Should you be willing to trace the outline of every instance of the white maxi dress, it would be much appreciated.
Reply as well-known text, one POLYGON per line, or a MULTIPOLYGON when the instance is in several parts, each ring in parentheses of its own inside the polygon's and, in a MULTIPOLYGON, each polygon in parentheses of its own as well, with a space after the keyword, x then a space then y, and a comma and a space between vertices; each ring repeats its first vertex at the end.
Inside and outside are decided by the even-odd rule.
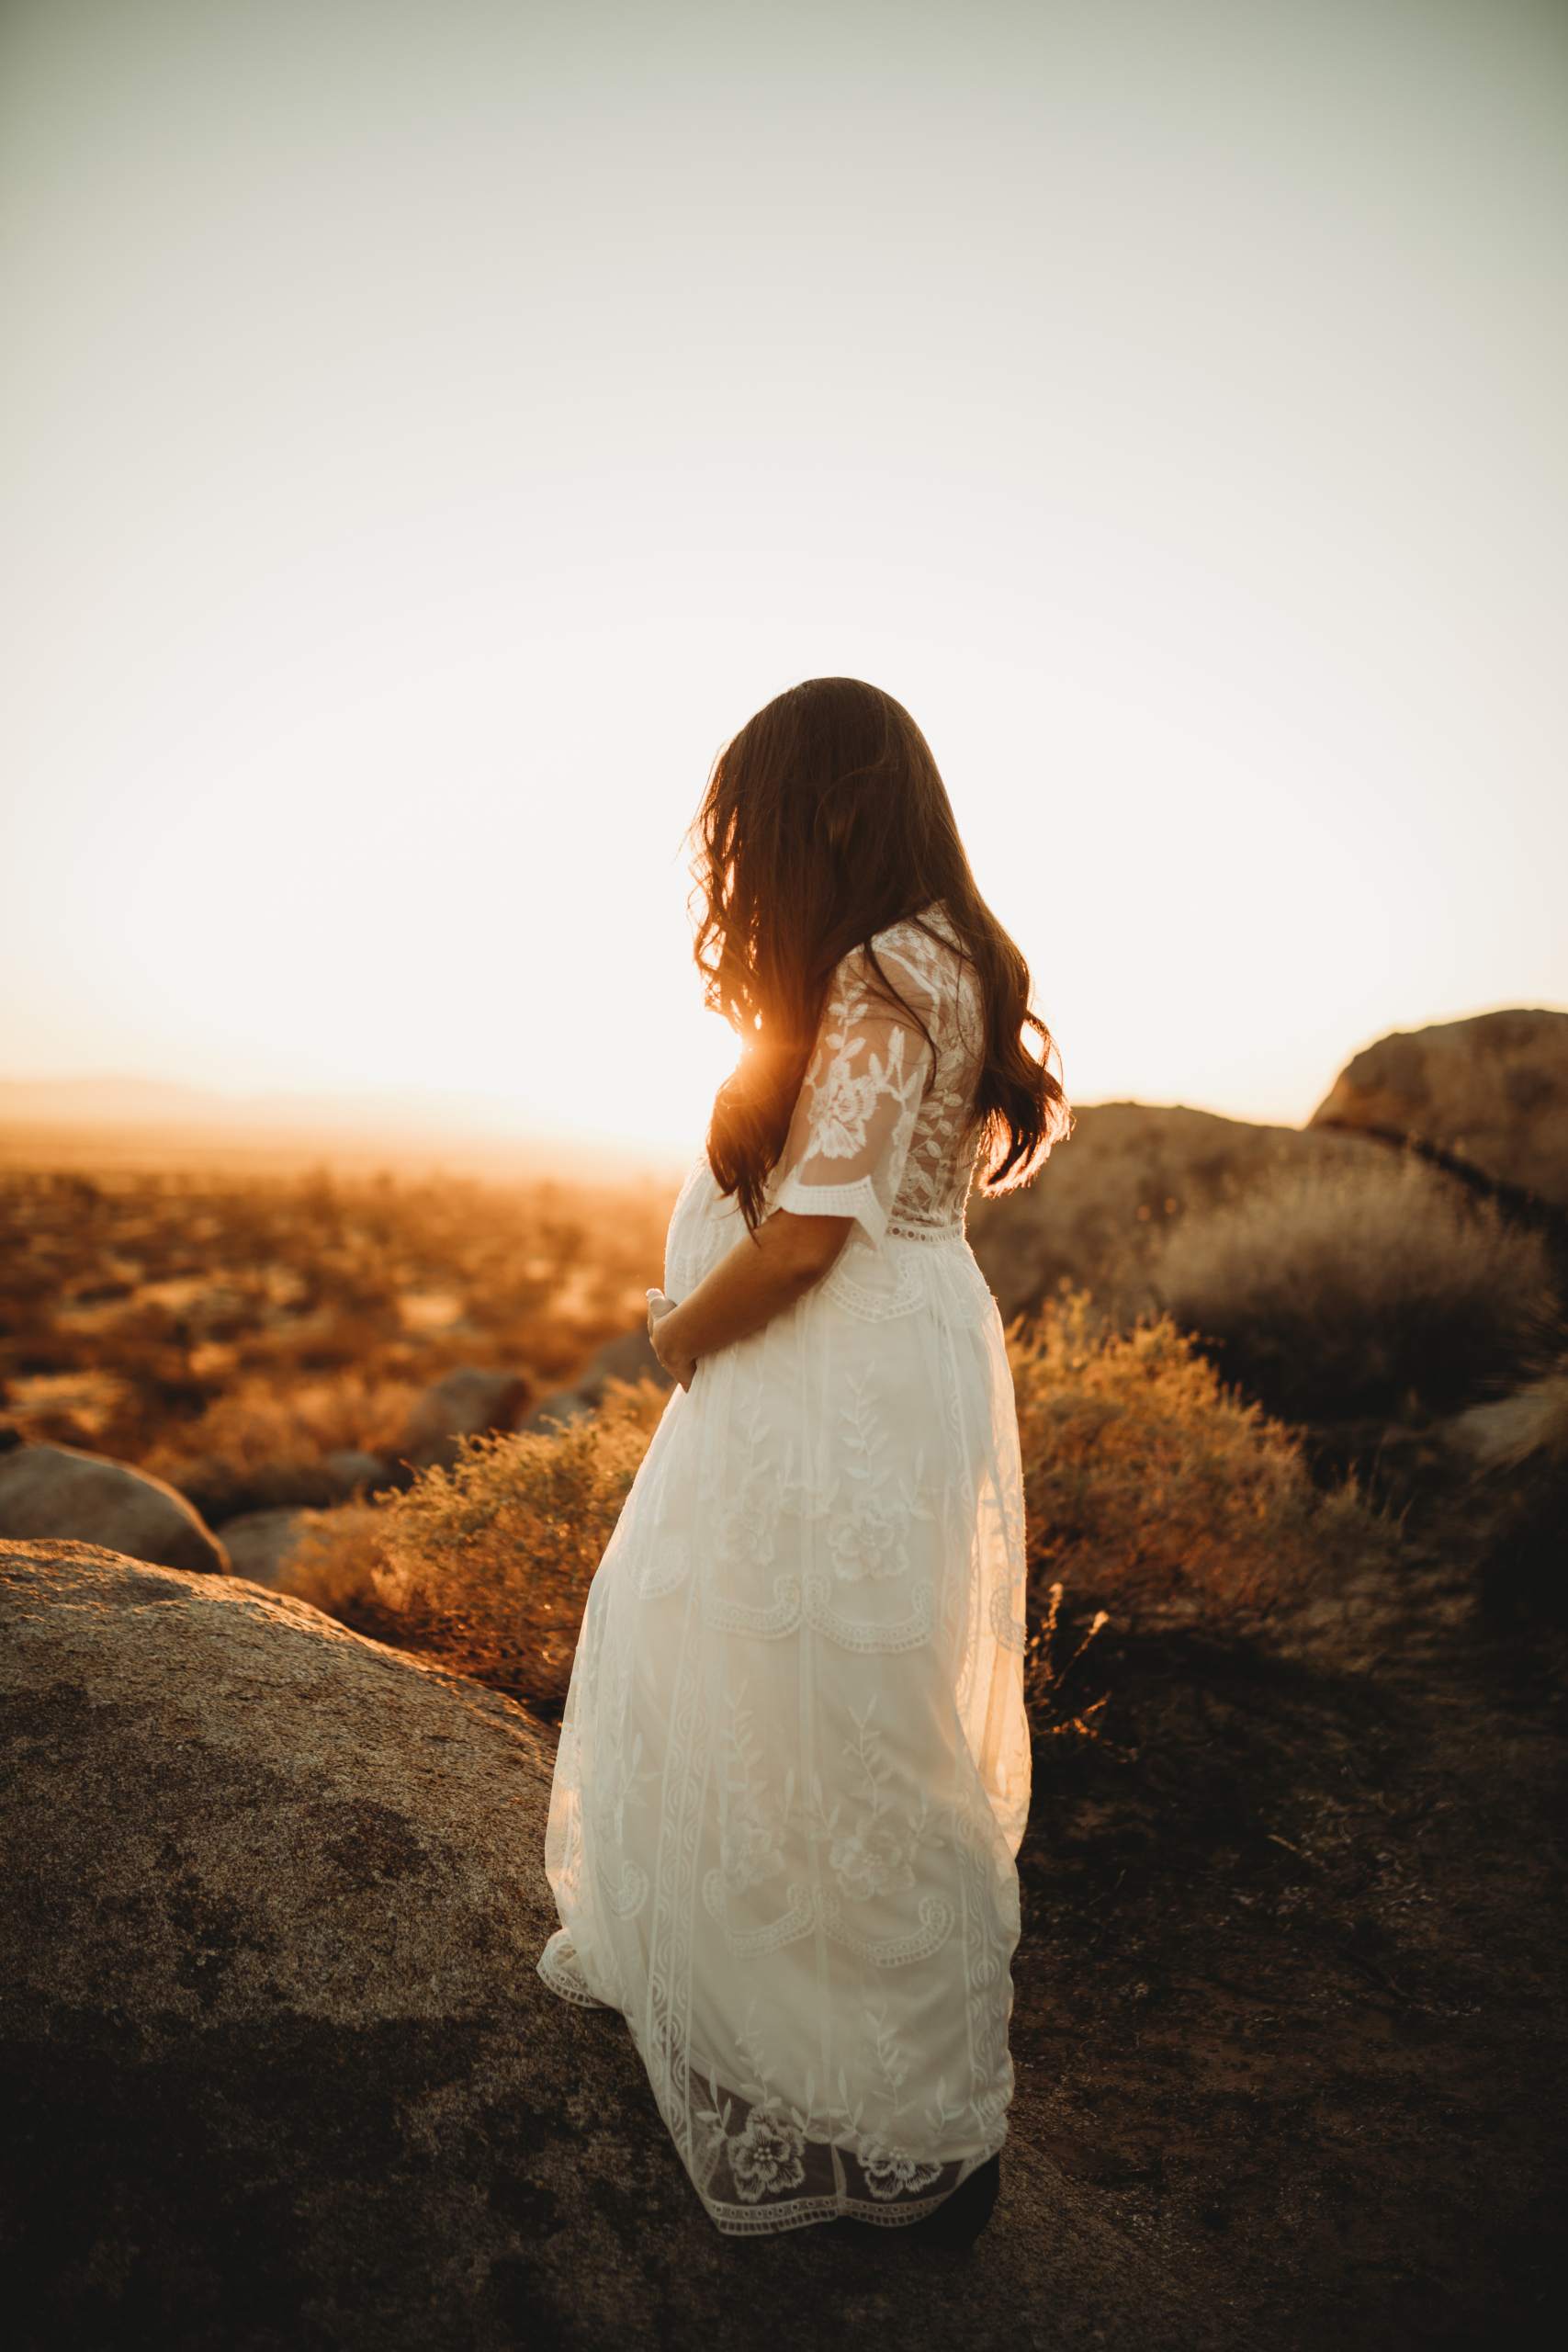
MULTIPOLYGON (((829 1274, 758 1334, 700 1361, 689 1393, 673 1394, 590 1590, 560 1739, 547 1838, 547 1868, 561 1921, 538 1966, 564 1999, 618 2009, 629 2025, 668 2129, 712 2220, 726 2233, 772 2233, 844 2214, 891 2226, 919 2221, 1002 2145, 1012 2080, 1007 2034, 1019 1914, 1015 1860, 1028 1812, 1030 1752, 1023 1702, 1023 1510, 1016 1419, 998 1315, 964 1238, 963 1213, 979 1143, 972 1110, 981 1047, 977 986, 936 906, 872 942, 882 968, 931 1035, 886 999, 863 950, 840 966, 768 1205, 855 1220, 829 1274)), ((687 1180, 670 1226, 665 1288, 685 1297, 744 1231, 704 1160, 687 1180)))

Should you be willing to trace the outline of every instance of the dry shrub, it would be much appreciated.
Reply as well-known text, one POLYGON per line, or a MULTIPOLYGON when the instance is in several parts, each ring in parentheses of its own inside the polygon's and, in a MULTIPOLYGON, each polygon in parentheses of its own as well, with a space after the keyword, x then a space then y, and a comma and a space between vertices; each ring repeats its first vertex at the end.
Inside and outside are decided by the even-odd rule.
POLYGON ((634 1388, 612 1382, 600 1410, 558 1430, 468 1438, 455 1466, 421 1473, 407 1491, 378 1502, 313 1515, 289 1561, 289 1589, 337 1613, 372 1599, 413 1626, 421 1646, 440 1647, 456 1663, 501 1684, 545 1713, 558 1713, 564 1700, 587 1590, 668 1398, 646 1380, 634 1388))
POLYGON ((1032 1620, 1055 1622, 1046 1589, 1059 1579, 1078 1600, 1103 1601, 1115 1610, 1180 1600, 1203 1612, 1256 1608, 1359 1555, 1387 1551, 1392 1533, 1350 1486, 1325 1496, 1315 1491, 1297 1439, 1225 1387, 1191 1340, 1167 1317, 1123 1333, 1093 1326, 1088 1295, 1078 1294, 1048 1307, 1037 1326, 1015 1326, 1010 1339, 1024 1474, 1032 1620))
POLYGON ((323 1466, 323 1456, 336 1450, 352 1450, 385 1455, 391 1451, 416 1392, 410 1383, 344 1374, 280 1389, 262 1378, 249 1378, 209 1403, 200 1416, 181 1424, 143 1457, 142 1466, 181 1489, 216 1523, 242 1511, 295 1503, 318 1505, 333 1499, 343 1487, 323 1466))
POLYGON ((387 1507, 355 1501, 329 1510, 302 1512, 300 1531, 284 1563, 283 1586, 288 1592, 335 1616, 387 1608, 391 1575, 385 1542, 389 1515, 387 1507))
MULTIPOLYGON (((1069 1651, 1082 1637, 1063 1628, 1060 1656, 1050 1585, 1066 1581, 1073 1596, 1118 1610, 1161 1600, 1213 1611, 1260 1605, 1337 1564, 1386 1552, 1391 1534, 1351 1488, 1318 1495, 1292 1436, 1228 1392, 1192 1342, 1167 1319, 1123 1335, 1093 1331, 1085 1297, 1053 1307, 1034 1329, 1015 1329, 1010 1342, 1022 1443, 1036 1641, 1030 1666, 1030 1701, 1038 1729, 1085 1732, 1093 1718, 1069 1651)), ((406 1492, 310 1516, 287 1571, 289 1589, 371 1634, 440 1656, 553 1715, 563 1702, 586 1592, 667 1399, 650 1382, 632 1390, 614 1384, 601 1410, 558 1431, 468 1439, 456 1467, 422 1473, 406 1492)))
POLYGON ((1481 1474, 1479 1484, 1494 1499, 1483 1567, 1482 1589, 1489 1609, 1509 1624, 1562 1629, 1568 1623, 1568 1357, 1511 1401, 1519 1408, 1513 1442, 1500 1448, 1481 1474))
POLYGON ((1158 1296, 1179 1325, 1200 1334, 1228 1376, 1289 1419, 1322 1422, 1451 1407, 1517 1369, 1529 1356, 1551 1306, 1551 1262, 1540 1234, 1506 1223, 1495 1209, 1416 1159, 1369 1148, 1364 1159, 1300 1172, 1224 1209, 1185 1220, 1172 1231, 1155 1275, 1158 1296))

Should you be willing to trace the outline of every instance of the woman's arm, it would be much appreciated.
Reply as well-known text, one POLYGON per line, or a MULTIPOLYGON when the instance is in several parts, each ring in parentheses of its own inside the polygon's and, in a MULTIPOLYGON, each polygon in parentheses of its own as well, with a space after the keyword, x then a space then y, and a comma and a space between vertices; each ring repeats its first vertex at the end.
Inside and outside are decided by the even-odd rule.
POLYGON ((671 1307, 651 1293, 648 1331, 661 1363, 682 1386, 689 1388, 697 1360, 749 1336, 794 1306, 829 1270, 840 1251, 854 1219, 845 1216, 803 1216, 780 1209, 739 1240, 687 1298, 671 1307))

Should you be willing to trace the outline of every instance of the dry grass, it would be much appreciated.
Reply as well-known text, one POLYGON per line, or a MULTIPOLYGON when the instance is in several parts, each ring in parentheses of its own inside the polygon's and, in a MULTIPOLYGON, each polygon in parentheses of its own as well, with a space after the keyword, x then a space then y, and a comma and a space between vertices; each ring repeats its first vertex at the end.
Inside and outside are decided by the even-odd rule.
POLYGON ((1568 1357, 1562 1358, 1547 1374, 1508 1400, 1508 1423, 1477 1476, 1477 1489, 1492 1506, 1482 1578, 1482 1590, 1492 1612, 1512 1625, 1553 1629, 1559 1671, 1563 1664, 1562 1633, 1568 1626, 1568 1357))
POLYGON ((1077 1602, 1091 1599, 1121 1612, 1154 1602, 1183 1601, 1195 1613, 1219 1614, 1267 1605, 1359 1555, 1386 1552, 1393 1534, 1350 1486, 1325 1496, 1314 1489, 1297 1438, 1227 1389, 1191 1340, 1167 1317, 1125 1333, 1094 1327, 1087 1296, 1078 1294, 1052 1306, 1034 1328, 1016 1327, 1010 1339, 1024 1470, 1032 1619, 1043 1623, 1050 1611, 1048 1588, 1060 1580, 1077 1602))
POLYGON ((350 1620, 370 1618, 378 1607, 412 1623, 423 1646, 437 1646, 547 1715, 558 1714, 564 1700, 587 1590, 668 1398, 647 1381, 635 1388, 613 1383, 601 1410, 558 1431, 468 1439, 455 1467, 422 1473, 407 1492, 313 1516, 288 1562, 289 1589, 350 1620))
POLYGON ((367 1380, 350 1373, 280 1388, 253 1374, 210 1402, 197 1419, 177 1422, 167 1437, 152 1443, 141 1457, 141 1465, 181 1489, 214 1525, 241 1511, 288 1504, 324 1504, 337 1499, 340 1483, 325 1471, 325 1457, 343 1450, 389 1457, 418 1390, 409 1380, 367 1380))
POLYGON ((1516 1374, 1527 1364, 1555 1309, 1551 1264, 1540 1235, 1505 1223, 1494 1207, 1414 1159, 1369 1153, 1361 1162, 1303 1171, 1222 1210, 1183 1221, 1172 1230, 1155 1276, 1158 1297, 1179 1326, 1201 1335, 1227 1376, 1286 1418, 1314 1423, 1449 1408, 1516 1374))
MULTIPOLYGON (((1167 1320, 1125 1335, 1093 1331, 1087 1298, 1067 1300, 1010 1340, 1024 1466, 1035 1640, 1029 1690, 1040 1726, 1081 1728, 1086 1712, 1069 1655, 1080 1634, 1057 1634, 1055 1585, 1066 1584, 1075 1609, 1100 1602, 1122 1615, 1157 1601, 1215 1617, 1258 1608, 1349 1562, 1387 1553, 1393 1534, 1349 1487, 1326 1496, 1314 1490, 1294 1437, 1228 1392, 1192 1343, 1167 1320)), ((603 1411, 558 1433, 470 1440, 453 1471, 423 1474, 406 1493, 313 1516, 289 1566, 290 1589, 370 1631, 436 1650, 551 1715, 562 1705, 587 1589, 666 1400, 650 1386, 615 1390, 603 1411)))

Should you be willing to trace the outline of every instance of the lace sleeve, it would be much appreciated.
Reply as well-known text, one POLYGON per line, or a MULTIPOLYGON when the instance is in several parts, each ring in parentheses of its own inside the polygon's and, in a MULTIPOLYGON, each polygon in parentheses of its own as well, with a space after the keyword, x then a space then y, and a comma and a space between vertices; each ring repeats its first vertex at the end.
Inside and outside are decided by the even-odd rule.
MULTIPOLYGON (((862 951, 845 959, 835 974, 814 1057, 797 1102, 771 1204, 804 1216, 849 1216, 856 1220, 873 1249, 880 1246, 902 1177, 932 1062, 932 1047, 908 1012, 889 1001, 862 951)), ((877 944, 886 967, 900 990, 918 978, 877 944)), ((909 1001, 925 1019, 927 989, 912 983, 908 989, 909 1001)))

